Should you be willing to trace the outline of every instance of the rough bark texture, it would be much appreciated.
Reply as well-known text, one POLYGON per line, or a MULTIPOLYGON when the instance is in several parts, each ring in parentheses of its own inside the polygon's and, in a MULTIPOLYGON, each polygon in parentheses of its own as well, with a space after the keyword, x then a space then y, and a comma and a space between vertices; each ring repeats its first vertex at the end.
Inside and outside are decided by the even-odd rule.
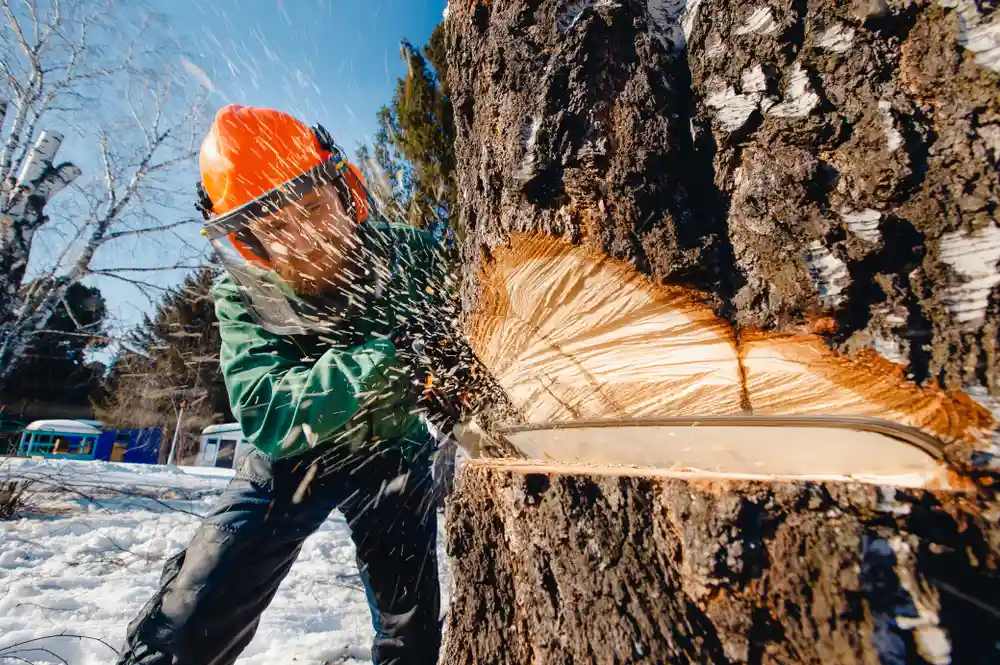
POLYGON ((463 469, 449 507, 448 549, 453 558, 454 589, 442 663, 873 663, 995 663, 1000 656, 998 595, 996 515, 967 511, 960 496, 853 484, 725 482, 695 482, 673 478, 558 473, 531 463, 469 462, 463 469))
POLYGON ((595 245, 657 279, 699 288, 737 325, 774 330, 822 317, 829 342, 847 352, 869 347, 905 366, 916 381, 940 380, 947 389, 972 389, 975 395, 1000 394, 1000 289, 1000 229, 998 225, 1000 134, 999 18, 992 3, 867 0, 845 3, 805 2, 582 0, 453 1, 448 17, 449 81, 456 109, 460 215, 470 234, 466 248, 466 306, 476 307, 478 272, 492 250, 516 230, 539 231, 595 245))
MULTIPOLYGON (((27 343, 25 330, 16 330, 16 311, 21 299, 20 289, 27 269, 34 234, 48 221, 44 209, 49 200, 79 176, 81 171, 72 163, 53 164, 53 159, 61 144, 62 135, 55 132, 42 132, 26 158, 24 165, 17 178, 0 183, 0 386, 10 373, 23 348, 27 343)), ((0 100, 0 126, 6 110, 6 103, 0 100)))
MULTIPOLYGON (((1000 139, 999 17, 994 2, 863 0, 849 2, 680 0, 452 0, 447 21, 449 81, 456 112, 460 219, 466 230, 464 304, 473 313, 484 295, 482 276, 515 232, 542 233, 599 249, 659 281, 696 290, 741 334, 809 328, 846 355, 878 352, 919 382, 966 390, 992 408, 1000 391, 1000 228, 998 224, 1000 139)), ((987 475, 977 494, 937 494, 855 484, 705 483, 604 472, 543 472, 498 461, 464 467, 449 512, 448 546, 455 561, 455 588, 442 663, 774 662, 981 663, 998 662, 1000 515, 987 475)))

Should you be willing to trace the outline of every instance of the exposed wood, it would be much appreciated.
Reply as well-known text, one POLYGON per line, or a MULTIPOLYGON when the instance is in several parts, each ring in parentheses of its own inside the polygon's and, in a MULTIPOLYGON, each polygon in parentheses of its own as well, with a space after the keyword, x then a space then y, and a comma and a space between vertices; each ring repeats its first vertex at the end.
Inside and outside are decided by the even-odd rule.
POLYGON ((615 423, 563 424, 552 427, 524 427, 501 434, 528 459, 590 467, 589 473, 613 473, 617 470, 642 475, 657 473, 687 477, 704 476, 768 480, 853 480, 875 484, 942 489, 961 489, 975 486, 961 481, 941 459, 932 439, 922 440, 887 435, 888 429, 836 426, 833 418, 827 426, 789 418, 770 420, 758 425, 753 418, 707 419, 626 420, 615 423))
POLYGON ((918 386, 905 378, 902 368, 872 353, 848 357, 830 348, 819 335, 736 331, 731 323, 717 316, 694 289, 656 285, 625 263, 568 242, 539 235, 514 234, 508 247, 499 248, 481 274, 479 305, 470 319, 470 341, 528 423, 604 418, 724 415, 728 414, 870 416, 920 428, 955 446, 955 457, 989 445, 996 422, 987 410, 960 393, 948 393, 931 384, 918 386))

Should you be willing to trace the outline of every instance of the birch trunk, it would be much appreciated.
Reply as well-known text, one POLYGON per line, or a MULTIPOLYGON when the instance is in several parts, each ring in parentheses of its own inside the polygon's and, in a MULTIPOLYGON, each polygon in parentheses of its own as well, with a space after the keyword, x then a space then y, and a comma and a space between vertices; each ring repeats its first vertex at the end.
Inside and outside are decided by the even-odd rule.
POLYGON ((635 416, 805 414, 878 416, 920 428, 941 440, 961 491, 830 480, 702 479, 608 464, 583 468, 536 461, 478 460, 462 467, 448 513, 448 548, 455 560, 455 588, 442 663, 770 662, 985 663, 997 660, 1000 535, 992 459, 1000 378, 998 349, 1000 154, 1000 18, 989 3, 870 0, 843 3, 626 0, 473 0, 450 3, 447 19, 449 84, 455 108, 465 310, 472 344, 509 396, 511 409, 488 416, 486 425, 635 416))

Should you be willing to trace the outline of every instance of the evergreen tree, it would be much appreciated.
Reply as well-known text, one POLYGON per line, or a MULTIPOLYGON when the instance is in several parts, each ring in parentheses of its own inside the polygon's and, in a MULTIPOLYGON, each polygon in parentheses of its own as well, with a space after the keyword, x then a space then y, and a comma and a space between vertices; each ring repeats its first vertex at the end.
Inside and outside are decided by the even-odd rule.
POLYGON ((208 266, 189 276, 181 286, 166 293, 151 316, 147 316, 129 335, 129 349, 120 353, 111 366, 107 382, 110 395, 100 410, 100 416, 110 424, 145 427, 160 426, 171 436, 180 402, 185 401, 185 431, 196 432, 210 424, 231 421, 233 417, 219 363, 221 340, 210 289, 218 269, 208 266))
MULTIPOLYGON (((45 329, 32 337, 30 344, 10 376, 0 397, 1 404, 44 402, 84 407, 103 398, 102 387, 103 364, 89 362, 86 353, 106 346, 105 327, 106 308, 104 299, 99 289, 74 282, 68 288, 65 296, 51 317, 45 329)), ((34 293, 46 293, 59 284, 39 284, 37 280, 27 284, 22 290, 22 297, 29 301, 34 293)))
POLYGON ((397 80, 396 90, 391 104, 380 109, 377 116, 379 126, 372 149, 362 146, 357 153, 370 186, 386 206, 391 216, 400 217, 417 226, 427 227, 439 222, 447 224, 451 220, 457 200, 454 172, 454 123, 452 106, 443 77, 446 66, 444 54, 444 24, 439 24, 422 53, 405 40, 401 44, 400 56, 407 65, 407 75, 397 80))

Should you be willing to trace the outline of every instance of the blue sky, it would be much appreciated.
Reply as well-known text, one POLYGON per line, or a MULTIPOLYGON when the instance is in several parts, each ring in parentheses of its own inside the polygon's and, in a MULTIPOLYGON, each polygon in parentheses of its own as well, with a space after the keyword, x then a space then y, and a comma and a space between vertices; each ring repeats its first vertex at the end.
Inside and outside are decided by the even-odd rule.
POLYGON ((379 107, 389 101, 396 78, 405 72, 399 56, 399 40, 405 37, 415 44, 424 44, 441 19, 446 0, 215 0, 169 0, 166 14, 185 47, 189 49, 217 89, 212 99, 220 104, 233 103, 280 108, 311 122, 322 122, 349 150, 375 129, 374 114, 379 107))
MULTIPOLYGON (((391 99, 397 78, 406 72, 399 55, 399 41, 405 37, 416 45, 423 45, 441 19, 447 0, 186 0, 156 0, 152 5, 188 54, 187 76, 211 90, 209 100, 213 110, 229 103, 280 108, 310 123, 321 122, 350 153, 375 132, 375 112, 391 99)), ((125 265, 156 265, 186 242, 198 249, 208 249, 196 225, 170 236, 119 243, 102 251, 97 264, 107 267, 125 265)), ((150 307, 148 300, 127 284, 105 278, 88 279, 100 287, 119 326, 135 324, 150 307)), ((72 160, 85 170, 99 171, 93 145, 68 139, 59 158, 72 160)), ((144 274, 142 278, 162 286, 178 282, 181 274, 144 274)), ((54 251, 40 243, 32 263, 43 266, 54 251)), ((183 177, 181 186, 193 185, 198 177, 196 163, 183 177)), ((209 116, 201 132, 208 132, 209 116)))

